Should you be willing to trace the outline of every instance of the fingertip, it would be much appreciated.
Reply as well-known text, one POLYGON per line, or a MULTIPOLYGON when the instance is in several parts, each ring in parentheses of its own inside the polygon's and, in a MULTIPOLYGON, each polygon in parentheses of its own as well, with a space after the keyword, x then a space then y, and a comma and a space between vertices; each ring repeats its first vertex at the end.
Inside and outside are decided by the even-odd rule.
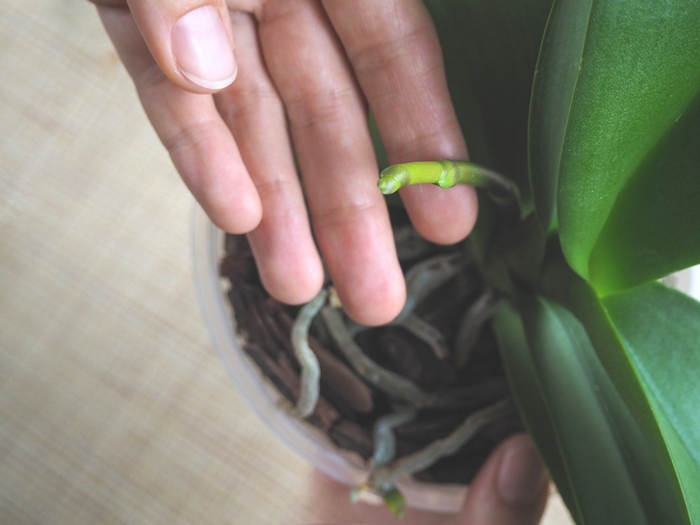
POLYGON ((383 200, 378 200, 370 205, 358 206, 348 209, 338 209, 335 213, 314 217, 314 227, 319 246, 345 312, 358 323, 369 326, 386 324, 398 316, 406 300, 406 287, 402 270, 398 258, 388 211, 383 200))
POLYGON ((256 192, 247 198, 229 199, 198 199, 203 208, 214 224, 223 231, 233 234, 245 234, 250 232, 257 228, 262 219, 262 207, 256 192))
POLYGON ((525 435, 518 435, 510 440, 500 462, 497 478, 497 487, 500 498, 507 504, 516 507, 536 504, 542 493, 546 491, 547 475, 538 453, 529 437, 525 435))
MULTIPOLYGON (((283 204, 278 202, 276 206, 266 206, 262 220, 258 227, 247 236, 255 258, 262 284, 271 296, 284 303, 293 305, 304 304, 315 297, 323 285, 325 276, 323 266, 314 242, 307 216, 303 210, 298 210, 293 207, 285 210, 283 204)), ((267 205, 271 204, 268 194, 267 205)))
POLYGON ((329 248, 329 243, 321 243, 324 248, 325 259, 341 304, 346 314, 357 323, 367 326, 380 326, 393 321, 400 313, 406 301, 406 287, 404 277, 395 252, 382 251, 394 245, 379 243, 370 236, 365 243, 359 242, 342 246, 342 243, 334 243, 334 246, 329 248))
POLYGON ((378 302, 374 304, 364 302, 361 304, 353 304, 346 300, 343 304, 343 309, 351 319, 360 324, 366 326, 379 326, 387 324, 394 320, 399 314, 406 299, 395 301, 394 304, 387 306, 385 302, 378 302))
POLYGON ((396 264, 396 269, 386 274, 375 272, 366 276, 365 282, 358 286, 338 286, 338 293, 344 310, 348 316, 358 323, 367 326, 380 326, 391 322, 399 315, 406 301, 406 290, 400 267, 396 264))
POLYGON ((240 217, 229 214, 208 214, 213 223, 220 229, 228 233, 237 235, 240 234, 246 234, 255 229, 260 219, 250 215, 240 217))
POLYGON ((448 189, 444 189, 429 185, 419 185, 405 188, 401 190, 401 196, 413 224, 419 234, 429 241, 437 244, 446 245, 458 243, 470 234, 476 222, 478 211, 478 202, 475 189, 470 186, 458 186, 448 189))
POLYGON ((518 434, 507 439, 493 452, 469 487, 463 511, 455 522, 459 525, 536 525, 541 519, 549 493, 549 483, 547 473, 531 440, 526 434, 518 434))
POLYGON ((272 297, 285 304, 296 305, 304 304, 312 300, 318 293, 323 286, 324 278, 323 269, 319 259, 316 257, 301 264, 297 264, 295 269, 290 268, 289 261, 281 266, 273 261, 268 260, 263 264, 259 266, 260 277, 264 287, 272 297))
POLYGON ((292 305, 302 305, 311 301, 320 291, 323 283, 317 286, 311 285, 301 286, 297 283, 290 286, 288 283, 281 283, 271 282, 271 279, 267 279, 261 274, 261 279, 265 288, 272 297, 285 304, 292 305))

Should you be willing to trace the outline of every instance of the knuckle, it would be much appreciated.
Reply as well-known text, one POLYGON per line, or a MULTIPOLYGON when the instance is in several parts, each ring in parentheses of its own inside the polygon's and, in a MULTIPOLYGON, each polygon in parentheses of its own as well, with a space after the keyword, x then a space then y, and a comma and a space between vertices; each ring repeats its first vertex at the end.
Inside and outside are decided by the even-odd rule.
POLYGON ((413 160, 414 157, 424 155, 424 152, 441 152, 447 148, 446 132, 442 129, 422 129, 418 130, 408 130, 404 133, 387 141, 388 145, 386 146, 393 159, 400 159, 399 162, 407 162, 413 160))
POLYGON ((212 128, 214 123, 208 120, 203 121, 194 122, 178 127, 170 133, 161 137, 162 142, 165 147, 172 156, 188 155, 190 153, 197 150, 201 144, 211 144, 218 139, 212 128))
POLYGON ((307 89, 289 97, 285 103, 290 120, 295 127, 306 128, 315 128, 322 124, 339 122, 346 119, 350 109, 357 107, 357 95, 352 88, 321 88, 315 90, 307 89))
POLYGON ((279 203, 286 201, 290 195, 294 194, 296 187, 294 182, 280 177, 270 179, 256 180, 255 182, 256 188, 262 200, 269 202, 272 201, 279 203))
POLYGON ((403 67, 408 62, 414 66, 420 61, 416 61, 416 50, 425 49, 425 43, 430 41, 433 32, 429 26, 423 26, 410 29, 399 35, 369 43, 359 48, 349 56, 355 70, 359 76, 371 76, 385 72, 399 66, 403 67))
POLYGON ((237 86, 235 81, 231 87, 216 94, 214 97, 217 109, 224 120, 230 121, 251 115, 257 115, 261 113, 277 107, 281 107, 278 95, 272 86, 264 82, 259 81, 257 82, 248 82, 237 86))
POLYGON ((374 217, 384 213, 383 204, 375 201, 360 201, 352 202, 348 200, 347 202, 312 212, 313 221, 317 227, 326 229, 338 226, 346 227, 357 223, 366 221, 370 217, 374 217))

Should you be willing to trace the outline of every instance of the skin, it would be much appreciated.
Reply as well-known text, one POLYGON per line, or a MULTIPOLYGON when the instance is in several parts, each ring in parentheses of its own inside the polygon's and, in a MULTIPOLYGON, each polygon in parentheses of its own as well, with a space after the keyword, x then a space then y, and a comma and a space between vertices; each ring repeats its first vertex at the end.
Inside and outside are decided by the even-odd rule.
MULTIPOLYGON (((448 95, 437 36, 426 10, 418 0, 184 0, 93 0, 120 56, 135 83, 143 107, 188 188, 216 225, 231 233, 248 233, 265 287, 276 299, 297 305, 313 298, 322 286, 323 271, 312 230, 348 315, 360 323, 372 325, 387 323, 399 313, 405 300, 405 286, 398 264, 384 200, 376 186, 378 174, 368 129, 367 108, 373 111, 391 164, 445 158, 467 160, 468 154, 448 95), (238 69, 236 81, 217 92, 200 87, 183 75, 173 54, 171 31, 182 15, 202 6, 214 6, 233 48, 238 69)), ((477 214, 474 189, 462 186, 444 190, 426 185, 401 189, 401 196, 416 229, 430 241, 446 244, 462 240, 472 228, 477 214)))
POLYGON ((535 525, 540 522, 549 492, 549 486, 545 479, 538 486, 535 497, 531 503, 523 504, 513 504, 506 502, 498 493, 498 473, 507 451, 513 447, 519 447, 530 438, 521 434, 512 437, 505 441, 494 451, 470 485, 462 510, 458 515, 436 513, 407 508, 404 520, 396 519, 385 507, 351 503, 348 498, 348 487, 332 480, 320 472, 316 472, 306 483, 309 487, 307 500, 303 502, 303 510, 298 510, 289 516, 289 523, 324 523, 420 525, 535 525))
MULTIPOLYGON (((217 226, 232 233, 248 233, 264 284, 270 293, 281 301, 299 305, 312 299, 322 287, 323 270, 312 229, 346 312, 360 324, 384 324, 398 315, 405 301, 405 286, 397 260, 384 199, 376 186, 378 174, 368 129, 367 110, 372 109, 391 164, 440 159, 469 159, 449 97, 436 33, 420 0, 92 0, 135 86, 144 109, 187 187, 217 226), (213 6, 235 51, 237 80, 219 90, 206 89, 188 79, 177 66, 171 37, 174 25, 184 15, 203 6, 213 6)), ((536 498, 526 504, 507 503, 499 494, 499 470, 509 447, 522 445, 527 436, 515 436, 496 449, 471 485, 462 514, 452 516, 409 510, 404 524, 527 525, 539 523, 549 488, 540 467, 535 481, 515 476, 518 484, 537 488, 536 498)), ((446 190, 426 185, 401 189, 400 194, 416 229, 429 241, 446 244, 460 241, 472 230, 477 212, 475 191, 463 185, 446 190)), ((307 509, 316 514, 303 519, 394 522, 386 509, 349 504, 346 488, 320 475, 309 481, 307 509)))

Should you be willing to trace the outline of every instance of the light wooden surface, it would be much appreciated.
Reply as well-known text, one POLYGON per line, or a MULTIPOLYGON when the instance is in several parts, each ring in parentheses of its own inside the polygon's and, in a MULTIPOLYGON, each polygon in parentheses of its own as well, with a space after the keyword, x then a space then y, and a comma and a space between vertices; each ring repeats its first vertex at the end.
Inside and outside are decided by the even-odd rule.
MULTIPOLYGON (((394 522, 384 511, 347 504, 345 488, 331 484, 288 450, 255 416, 230 382, 210 344, 196 300, 191 268, 190 225, 193 203, 146 120, 130 82, 100 24, 92 4, 65 0, 5 0, 0 25, 0 348, 0 524, 236 523, 240 524, 394 522)), ((555 499, 544 522, 550 525, 570 523, 560 503, 555 499)), ((442 522, 438 516, 424 522, 442 522)))

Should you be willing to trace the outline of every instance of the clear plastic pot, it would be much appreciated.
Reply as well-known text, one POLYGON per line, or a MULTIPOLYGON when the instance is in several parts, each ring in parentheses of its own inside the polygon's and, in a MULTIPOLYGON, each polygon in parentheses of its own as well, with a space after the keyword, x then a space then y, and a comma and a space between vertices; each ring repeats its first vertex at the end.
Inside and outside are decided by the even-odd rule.
MULTIPOLYGON (((218 275, 218 264, 224 254, 224 233, 214 226, 198 205, 194 211, 193 228, 193 251, 196 286, 203 315, 215 347, 228 373, 254 411, 291 449, 313 465, 335 479, 349 486, 360 484, 368 474, 362 459, 339 448, 324 434, 313 427, 288 416, 277 404, 281 396, 242 349, 234 327, 232 309, 226 295, 226 282, 218 275)), ((456 513, 461 509, 467 486, 452 484, 426 484, 408 478, 398 483, 409 507, 427 510, 456 513)))

